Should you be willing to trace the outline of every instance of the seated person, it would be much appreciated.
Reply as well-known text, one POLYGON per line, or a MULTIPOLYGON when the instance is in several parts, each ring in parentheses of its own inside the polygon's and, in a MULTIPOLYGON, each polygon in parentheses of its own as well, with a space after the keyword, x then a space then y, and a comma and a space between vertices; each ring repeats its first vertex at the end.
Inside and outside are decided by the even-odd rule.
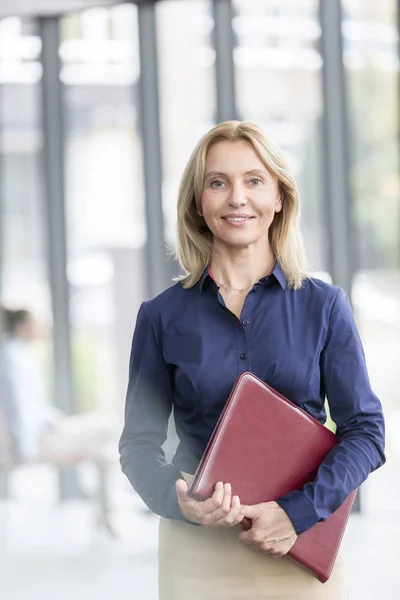
POLYGON ((2 338, 0 350, 0 408, 11 442, 11 457, 13 462, 35 461, 39 459, 62 459, 81 458, 95 455, 106 441, 112 437, 113 426, 109 416, 98 413, 67 415, 57 408, 47 403, 43 375, 35 355, 30 345, 37 337, 38 328, 34 316, 27 310, 13 310, 3 309, 2 314, 3 328, 5 332, 2 338))

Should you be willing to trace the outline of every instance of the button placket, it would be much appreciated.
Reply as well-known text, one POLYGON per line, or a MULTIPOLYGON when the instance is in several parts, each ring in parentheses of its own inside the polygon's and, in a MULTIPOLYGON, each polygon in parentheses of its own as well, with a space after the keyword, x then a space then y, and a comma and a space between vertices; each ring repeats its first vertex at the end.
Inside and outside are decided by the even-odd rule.
MULTIPOLYGON (((242 317, 239 321, 241 328, 241 338, 244 334, 244 345, 238 346, 238 350, 241 348, 247 348, 248 351, 242 352, 239 353, 240 362, 243 366, 239 367, 240 371, 249 369, 251 362, 249 353, 249 340, 251 336, 251 329, 252 317, 254 309, 254 302, 253 298, 247 297, 245 301, 241 317, 242 317)), ((254 290, 258 288, 254 288, 253 292, 254 290)))

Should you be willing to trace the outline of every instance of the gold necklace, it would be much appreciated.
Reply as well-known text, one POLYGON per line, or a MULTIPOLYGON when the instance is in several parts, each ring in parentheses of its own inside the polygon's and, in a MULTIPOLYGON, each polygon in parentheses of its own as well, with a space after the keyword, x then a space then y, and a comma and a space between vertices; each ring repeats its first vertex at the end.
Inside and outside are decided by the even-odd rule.
POLYGON ((245 288, 241 289, 234 288, 228 287, 223 284, 219 282, 214 278, 215 283, 216 283, 219 288, 223 288, 226 292, 228 294, 230 294, 232 292, 238 292, 242 294, 247 290, 251 289, 253 286, 253 284, 245 288))
POLYGON ((226 292, 228 295, 232 292, 237 292, 242 294, 247 290, 251 289, 252 288, 254 284, 242 289, 228 287, 226 286, 222 283, 217 281, 214 276, 211 270, 210 266, 208 266, 208 271, 211 278, 212 278, 219 288, 223 288, 226 292))

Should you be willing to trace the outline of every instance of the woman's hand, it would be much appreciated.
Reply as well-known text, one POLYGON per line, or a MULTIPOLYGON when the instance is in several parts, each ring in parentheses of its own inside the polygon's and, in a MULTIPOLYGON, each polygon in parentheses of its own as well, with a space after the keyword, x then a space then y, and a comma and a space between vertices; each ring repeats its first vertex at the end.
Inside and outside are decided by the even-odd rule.
POLYGON ((212 527, 232 527, 240 523, 244 517, 244 510, 240 503, 239 496, 232 497, 230 484, 225 484, 218 482, 211 497, 204 501, 198 501, 188 496, 188 484, 183 480, 177 480, 176 485, 179 506, 182 514, 186 519, 195 523, 212 527))
POLYGON ((297 535, 291 521, 283 509, 275 502, 267 502, 251 506, 244 506, 244 516, 252 520, 252 528, 246 532, 242 532, 239 536, 240 541, 247 544, 254 544, 258 549, 275 557, 280 557, 286 554, 294 544, 297 538, 297 535))

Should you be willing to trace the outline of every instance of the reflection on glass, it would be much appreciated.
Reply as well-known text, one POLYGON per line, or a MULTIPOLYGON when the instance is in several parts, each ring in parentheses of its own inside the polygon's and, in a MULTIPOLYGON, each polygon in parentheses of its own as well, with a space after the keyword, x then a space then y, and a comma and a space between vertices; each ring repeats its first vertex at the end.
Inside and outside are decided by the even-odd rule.
POLYGON ((321 91, 321 77, 322 59, 317 48, 321 32, 318 15, 318 0, 302 0, 298 2, 287 0, 233 0, 234 13, 233 26, 236 43, 234 55, 238 112, 241 119, 248 119, 258 122, 278 143, 287 155, 299 185, 302 199, 302 228, 311 269, 318 270, 326 268, 324 253, 325 245, 322 229, 320 165, 320 141, 319 124, 322 110, 321 91))
POLYGON ((216 103, 214 66, 215 56, 211 37, 214 24, 211 0, 169 0, 156 4, 159 67, 160 109, 163 162, 163 202, 166 240, 170 245, 175 242, 176 214, 176 205, 179 182, 185 166, 194 147, 201 135, 214 124, 216 103))
POLYGON ((145 294, 143 271, 143 247, 146 237, 140 136, 138 130, 137 91, 139 72, 137 29, 137 8, 126 3, 109 9, 96 8, 77 14, 66 15, 62 20, 60 54, 62 62, 61 79, 64 84, 66 107, 66 195, 68 226, 68 276, 71 286, 71 311, 74 366, 80 410, 102 408, 119 410, 124 399, 130 341, 138 304, 145 294))

